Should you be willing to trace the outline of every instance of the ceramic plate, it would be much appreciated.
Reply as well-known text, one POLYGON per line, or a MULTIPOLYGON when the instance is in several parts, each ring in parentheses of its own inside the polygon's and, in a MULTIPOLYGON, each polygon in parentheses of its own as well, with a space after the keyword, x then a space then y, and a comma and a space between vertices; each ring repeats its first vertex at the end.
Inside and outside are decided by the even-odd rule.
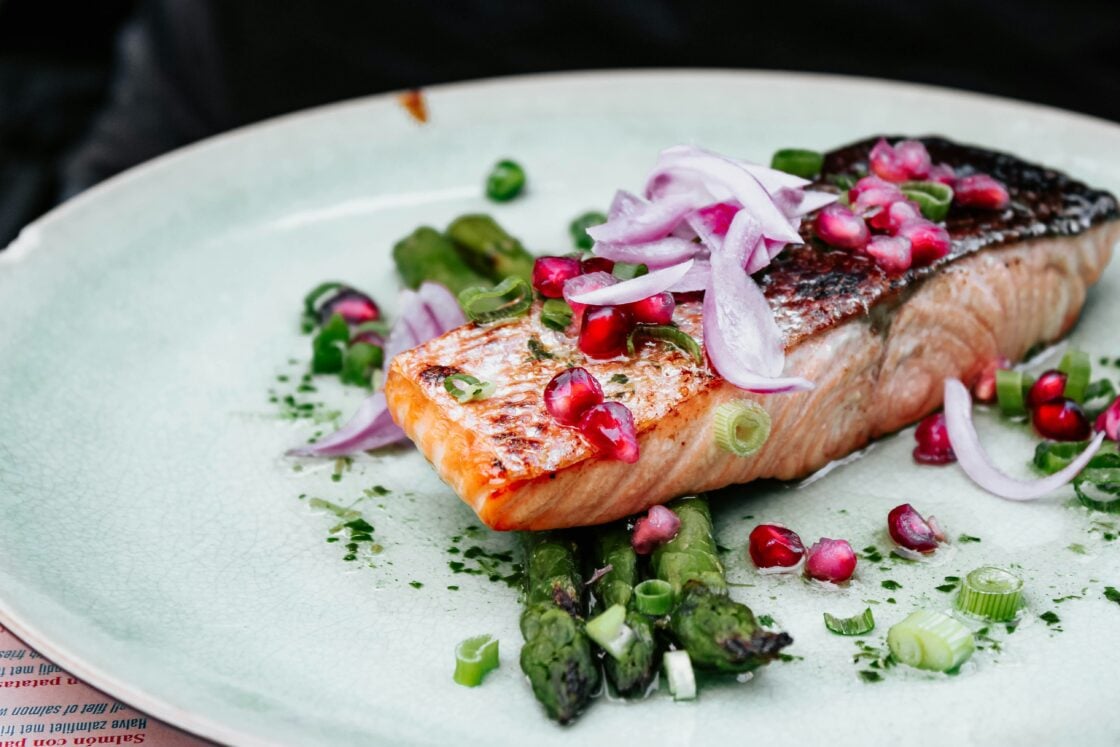
MULTIPOLYGON (((1003 502, 973 488, 956 468, 917 468, 908 430, 809 484, 748 486, 718 494, 716 519, 735 595, 794 635, 794 660, 770 666, 747 684, 706 679, 698 702, 676 703, 663 694, 633 707, 601 700, 567 731, 546 720, 519 672, 518 594, 502 582, 514 537, 486 532, 415 451, 400 449, 343 463, 294 462, 282 455, 352 409, 361 397, 316 380, 315 391, 299 391, 310 345, 298 329, 300 299, 320 279, 342 279, 369 290, 393 314, 397 285, 388 249, 419 224, 444 225, 460 213, 486 210, 539 253, 568 251, 567 223, 577 213, 607 205, 615 187, 637 187, 659 148, 686 141, 762 162, 783 145, 825 149, 877 132, 936 133, 1011 151, 1120 192, 1120 127, 1059 111, 942 90, 840 78, 735 72, 650 72, 545 76, 429 89, 431 121, 418 126, 392 97, 377 97, 290 116, 220 137, 156 160, 84 194, 27 229, 0 260, 0 621, 52 659, 116 697, 197 734, 242 745, 618 743, 638 733, 657 743, 998 744, 1100 742, 1117 736, 1114 687, 1120 607, 1101 596, 1104 585, 1120 585, 1120 551, 1108 516, 1072 506, 1070 490, 1026 506, 1003 502), (862 679, 854 642, 825 631, 820 613, 853 614, 871 605, 880 624, 866 644, 879 647, 887 627, 917 606, 948 608, 954 594, 935 588, 987 562, 1013 568, 1027 580, 1028 611, 1015 633, 993 627, 982 649, 956 678, 891 670, 876 684, 862 679), (953 536, 972 535, 930 564, 864 561, 849 589, 828 591, 795 578, 759 578, 742 557, 748 531, 763 518, 796 527, 806 540, 835 535, 887 550, 882 517, 903 500, 939 517, 953 536), (463 638, 486 631, 501 639, 502 666, 478 689, 452 683, 453 647, 463 638), (497 207, 482 198, 483 174, 505 155, 524 164, 532 184, 525 198, 497 207), (368 538, 341 525, 359 516, 375 528, 368 538)), ((1091 297, 1072 341, 1094 355, 1119 356, 1120 264, 1115 262, 1091 297)), ((1028 433, 985 418, 980 428, 1005 466, 1024 473, 1034 442, 1028 433)))

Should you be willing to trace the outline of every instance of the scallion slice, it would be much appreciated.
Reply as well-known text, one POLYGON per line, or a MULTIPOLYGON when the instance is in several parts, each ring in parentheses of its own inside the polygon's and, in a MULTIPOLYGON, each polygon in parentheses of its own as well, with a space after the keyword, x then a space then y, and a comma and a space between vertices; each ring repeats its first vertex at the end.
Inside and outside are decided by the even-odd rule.
POLYGON ((1027 414, 1026 401, 1026 394, 1033 382, 1033 378, 1019 371, 1004 369, 996 370, 996 383, 997 401, 1001 411, 1005 415, 1013 417, 1021 416, 1027 414))
POLYGON ((703 361, 703 353, 699 343, 692 337, 678 328, 668 325, 637 324, 627 337, 627 353, 632 356, 636 354, 636 341, 649 340, 667 343, 691 356, 697 365, 701 365, 703 361))
POLYGON ((955 669, 968 659, 973 652, 975 646, 972 632, 959 621, 943 613, 926 610, 918 610, 890 628, 887 637, 888 646, 894 658, 900 662, 917 668, 945 672, 955 669))
POLYGON ((823 156, 820 152, 804 149, 787 148, 776 151, 772 157, 771 168, 800 177, 808 179, 816 177, 821 171, 823 164, 823 156))
POLYGON ((596 617, 587 621, 585 628, 587 635, 604 649, 610 655, 617 660, 622 658, 627 653, 635 638, 633 630, 625 624, 626 608, 620 604, 615 604, 596 617))
POLYGON ((318 301, 326 294, 343 287, 343 283, 335 281, 330 281, 319 284, 304 297, 304 310, 301 325, 303 333, 309 333, 318 325, 319 321, 317 306, 318 301))
POLYGON ((616 262, 612 271, 612 275, 619 280, 628 280, 648 274, 649 270, 648 266, 644 264, 635 264, 620 262, 616 262))
POLYGON ((466 288, 458 296, 459 303, 465 313, 473 322, 483 323, 494 322, 523 315, 531 308, 533 297, 532 287, 520 276, 509 276, 494 288, 474 287, 466 288))
POLYGON ((998 622, 1010 621, 1015 617, 1020 604, 1023 584, 1022 580, 1008 571, 996 567, 986 566, 975 569, 966 575, 955 603, 958 609, 981 618, 998 622))
POLYGON ((350 330, 348 325, 340 314, 335 313, 321 328, 312 340, 312 352, 311 371, 316 374, 337 373, 343 369, 344 357, 350 338, 350 330))
POLYGON ((569 229, 574 245, 582 251, 591 251, 595 241, 587 234, 587 229, 607 222, 608 217, 604 214, 596 211, 590 211, 575 218, 569 225, 569 229))
POLYGON ((669 689, 675 700, 690 700, 696 698, 697 690, 695 676, 688 653, 684 650, 667 651, 663 656, 663 666, 667 680, 669 689))
POLYGON ((1086 403, 1096 400, 1102 400, 1108 404, 1115 399, 1117 395, 1116 389, 1112 382, 1108 379, 1100 379, 1091 383, 1086 389, 1085 398, 1086 403))
POLYGON ((358 342, 351 345, 344 353, 340 378, 345 383, 361 386, 370 387, 372 374, 374 370, 381 367, 383 362, 383 348, 364 342, 358 342))
POLYGON ((1035 467, 1044 474, 1049 475, 1057 473, 1069 465, 1087 447, 1089 442, 1057 442, 1047 441, 1038 444, 1032 461, 1035 467))
POLYGON ((1120 455, 1111 452, 1103 454, 1099 452, 1073 480, 1074 489, 1080 503, 1091 509, 1114 514, 1120 513, 1120 455))
POLYGON ((1061 372, 1065 373, 1067 377, 1064 389, 1064 396, 1079 403, 1084 402, 1091 375, 1091 362, 1088 355, 1082 351, 1076 350, 1068 350, 1063 356, 1058 368, 1061 372))
POLYGON ((494 383, 482 381, 471 375, 459 373, 447 376, 443 382, 445 390, 461 403, 485 399, 493 394, 495 387, 494 383))
POLYGON ((900 184, 901 190, 906 197, 918 204, 923 216, 932 221, 941 221, 946 217, 954 195, 953 189, 947 185, 939 182, 925 181, 910 181, 900 184))
POLYGON ((714 412, 714 427, 716 444, 721 448, 738 456, 745 457, 756 453, 769 437, 771 425, 770 417, 766 410, 756 403, 740 400, 722 403, 714 412))
POLYGON ((670 583, 660 579, 648 579, 634 587, 635 606, 638 612, 652 616, 661 616, 667 614, 672 607, 673 601, 672 587, 670 583))
POLYGON ((573 316, 573 311, 569 305, 562 299, 549 299, 544 302, 541 311, 541 322, 547 327, 556 331, 564 331, 570 326, 573 316))
POLYGON ((846 618, 839 618, 827 612, 823 614, 824 622, 827 629, 836 634, 847 636, 857 636, 866 634, 873 631, 875 624, 872 611, 868 606, 862 614, 846 618))
POLYGON ((453 677, 454 681, 461 685, 472 687, 479 685, 487 673, 499 667, 499 641, 489 634, 485 634, 464 640, 456 648, 456 665, 453 677))

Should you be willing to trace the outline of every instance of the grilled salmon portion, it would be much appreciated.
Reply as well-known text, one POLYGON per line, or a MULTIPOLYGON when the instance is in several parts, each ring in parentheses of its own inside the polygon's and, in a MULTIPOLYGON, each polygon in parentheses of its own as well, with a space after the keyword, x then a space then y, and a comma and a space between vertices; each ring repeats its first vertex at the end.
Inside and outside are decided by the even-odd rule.
MULTIPOLYGON (((491 327, 467 325, 394 358, 384 390, 393 416, 458 495, 493 529, 536 530, 596 524, 621 518, 677 496, 762 478, 797 479, 939 408, 946 377, 972 381, 999 354, 1017 361, 1035 344, 1058 340, 1075 324, 1090 286, 1098 280, 1120 235, 1116 199, 1057 173, 1002 154, 926 137, 933 161, 992 174, 1007 185, 1013 202, 1004 212, 953 210, 947 223, 954 244, 950 254, 933 265, 889 276, 865 256, 827 249, 806 236, 806 245, 788 250, 758 276, 788 348, 785 374, 805 377, 817 385, 812 391, 780 395, 754 395, 735 388, 681 352, 663 345, 645 345, 634 357, 596 361, 577 351, 574 338, 541 325, 538 308, 512 323, 491 327), (632 411, 639 434, 641 457, 635 465, 600 458, 576 430, 556 424, 543 405, 543 388, 553 376, 573 364, 585 367, 602 383, 606 399, 621 401, 632 411), (752 457, 737 457, 717 447, 712 430, 714 409, 728 400, 752 400, 768 410, 773 424, 769 441, 752 457), (460 405, 443 387, 444 378, 464 372, 497 385, 490 398, 460 405)), ((828 154, 825 174, 849 172, 864 162, 874 138, 828 154)), ((682 330, 703 341, 699 301, 679 303, 674 320, 682 330)))

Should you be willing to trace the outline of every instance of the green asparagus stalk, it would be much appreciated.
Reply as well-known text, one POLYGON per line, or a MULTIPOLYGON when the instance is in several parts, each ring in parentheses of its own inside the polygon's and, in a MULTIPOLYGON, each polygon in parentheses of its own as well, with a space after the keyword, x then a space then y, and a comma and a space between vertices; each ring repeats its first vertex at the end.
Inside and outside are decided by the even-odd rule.
POLYGON ((520 276, 529 284, 535 259, 517 239, 511 236, 489 216, 484 214, 470 214, 459 217, 448 226, 446 235, 454 244, 465 261, 475 272, 485 276, 494 282, 499 282, 510 276, 520 276))
POLYGON ((628 608, 625 623, 636 636, 625 654, 620 660, 608 655, 604 658, 604 666, 607 676, 619 694, 625 697, 637 697, 645 694, 658 669, 660 656, 651 620, 634 608, 633 588, 639 581, 638 558, 630 543, 630 533, 622 523, 597 529, 594 540, 596 565, 610 568, 591 588, 598 604, 604 610, 618 604, 628 608))
POLYGON ((668 505, 682 521, 676 538, 653 551, 652 562, 655 575, 672 585, 677 601, 670 618, 670 630, 678 642, 687 650, 694 665, 703 669, 725 672, 743 672, 752 670, 774 659, 793 640, 788 634, 769 632, 760 627, 749 607, 729 599, 724 569, 718 555, 707 500, 701 497, 685 497, 668 505))
POLYGON ((535 695, 550 717, 563 724, 571 722, 587 704, 599 684, 599 672, 590 642, 584 630, 582 616, 582 580, 579 569, 578 546, 571 540, 556 533, 524 533, 523 538, 525 548, 526 606, 519 624, 525 641, 520 658, 521 667, 530 680, 535 695))
POLYGON ((399 273, 406 286, 412 289, 418 288, 425 281, 440 283, 456 295, 464 288, 489 284, 489 280, 471 269, 460 255, 450 240, 432 228, 424 226, 416 229, 413 233, 399 241, 393 248, 392 254, 399 273))

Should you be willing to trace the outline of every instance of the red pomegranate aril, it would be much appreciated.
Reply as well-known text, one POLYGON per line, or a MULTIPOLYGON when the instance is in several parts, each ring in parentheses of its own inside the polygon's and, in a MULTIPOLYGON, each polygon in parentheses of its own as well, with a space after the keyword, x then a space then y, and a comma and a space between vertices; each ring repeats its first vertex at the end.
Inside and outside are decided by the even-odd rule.
POLYGON ((546 408, 559 423, 569 426, 577 425, 585 412, 592 406, 602 403, 604 398, 601 386, 595 377, 583 367, 573 367, 558 374, 546 385, 543 395, 546 408))
POLYGON ((1100 413, 1095 423, 1095 427, 1097 431, 1103 431, 1106 435, 1106 437, 1114 441, 1120 441, 1120 398, 1117 398, 1110 406, 1100 413))
POLYGON ((580 264, 581 272, 584 274, 595 272, 601 272, 612 273, 615 265, 614 261, 601 257, 591 257, 582 260, 580 264))
POLYGON ((908 179, 908 171, 893 147, 888 144, 886 140, 881 138, 871 149, 869 153, 869 168, 872 173, 887 181, 894 182, 901 182, 908 179))
POLYGON ((622 403, 611 401, 594 405, 585 412, 580 420, 579 429, 584 436, 600 454, 631 464, 637 462, 639 457, 639 448, 634 420, 630 410, 622 403))
POLYGON ((955 203, 962 206, 993 210, 999 210, 1007 207, 1010 201, 1008 190, 1004 184, 986 174, 975 174, 958 179, 953 186, 955 203))
POLYGON ((1068 399, 1062 398, 1042 403, 1032 410, 1032 422, 1037 432, 1046 439, 1057 441, 1082 441, 1088 439, 1092 430, 1084 411, 1077 403, 1068 399))
MULTIPOLYGON (((860 191, 856 197, 851 199, 851 209, 856 213, 862 216, 867 216, 888 210, 892 204, 907 199, 896 185, 884 182, 882 186, 876 186, 860 191)), ((876 221, 878 229, 883 230, 887 223, 887 216, 876 221)))
POLYGON ((600 359, 611 358, 622 354, 626 348, 627 337, 633 326, 633 320, 629 312, 619 306, 587 306, 584 312, 579 334, 578 345, 581 352, 592 358, 600 359))
POLYGON ((749 535, 748 552, 755 566, 761 569, 774 568, 791 568, 800 563, 805 554, 805 548, 799 536, 791 530, 781 526, 772 524, 762 524, 755 527, 749 535))
POLYGON ((888 532, 895 543, 906 549, 922 553, 931 553, 939 547, 938 536, 940 532, 935 530, 911 504, 903 504, 896 507, 889 512, 887 519, 888 532))
POLYGON ((856 250, 863 248, 867 244, 870 234, 868 228, 863 219, 856 215, 847 207, 834 203, 822 209, 815 220, 814 227, 815 234, 823 241, 831 246, 845 249, 856 250))
POLYGON ((997 399, 996 374, 997 370, 1005 370, 1011 368, 1011 361, 1003 355, 987 363, 973 387, 973 398, 978 402, 986 404, 994 403, 997 399))
POLYGON ((1067 374, 1055 369, 1050 369, 1041 374, 1030 388, 1027 395, 1027 404, 1029 408, 1033 409, 1040 405, 1063 397, 1067 379, 1067 374))
POLYGON ((554 256, 536 258, 532 273, 532 286, 546 298, 561 298, 563 294, 564 283, 569 279, 583 274, 580 261, 574 258, 554 256))
POLYGON ((908 180, 923 180, 927 178, 932 167, 931 157, 923 143, 915 140, 905 140, 898 143, 894 146, 896 159, 906 173, 908 180))
POLYGON ((911 242, 905 238, 879 235, 873 237, 865 248, 866 252, 875 259, 876 263, 887 272, 891 274, 898 274, 910 269, 912 262, 911 242))
POLYGON ((943 227, 932 222, 919 217, 918 219, 905 223, 898 229, 896 235, 909 240, 911 247, 911 261, 913 266, 924 266, 944 257, 948 254, 951 248, 951 241, 947 230, 943 227))
POLYGON ((833 583, 841 583, 850 579, 854 573, 857 563, 857 556, 847 540, 837 540, 826 538, 821 538, 809 548, 806 558, 805 567, 805 572, 810 578, 833 583))
POLYGON ((920 422, 915 432, 915 438, 917 445, 913 451, 913 458, 917 463, 932 465, 942 465, 957 461, 950 442, 944 414, 939 412, 928 416, 920 422))
POLYGON ((380 312, 376 303, 368 296, 354 289, 343 287, 323 303, 319 309, 320 322, 325 324, 335 313, 340 314, 345 321, 352 326, 380 319, 380 312))
POLYGON ((932 166, 926 178, 928 181, 932 181, 944 184, 952 187, 956 180, 955 170, 949 165, 944 163, 940 163, 932 166))
POLYGON ((634 321, 640 323, 666 325, 670 323, 676 307, 676 302, 672 293, 666 291, 624 306, 631 315, 634 321))
POLYGON ((671 510, 661 505, 655 505, 648 510, 647 515, 642 517, 637 520, 631 535, 631 544, 635 552, 640 555, 649 555, 657 547, 673 539, 678 533, 681 523, 680 518, 671 510))
POLYGON ((897 234, 902 227, 910 222, 923 220, 920 208, 914 201, 903 199, 890 204, 886 211, 886 230, 893 235, 897 234))

